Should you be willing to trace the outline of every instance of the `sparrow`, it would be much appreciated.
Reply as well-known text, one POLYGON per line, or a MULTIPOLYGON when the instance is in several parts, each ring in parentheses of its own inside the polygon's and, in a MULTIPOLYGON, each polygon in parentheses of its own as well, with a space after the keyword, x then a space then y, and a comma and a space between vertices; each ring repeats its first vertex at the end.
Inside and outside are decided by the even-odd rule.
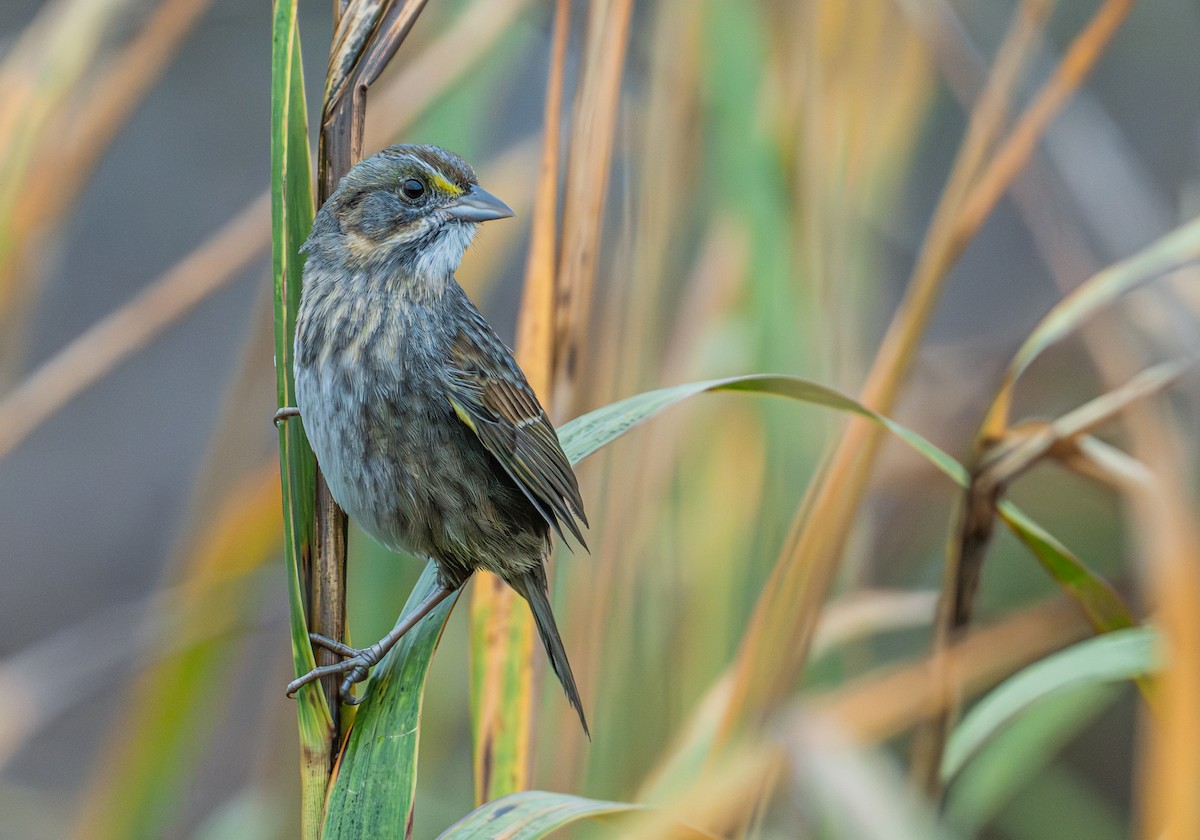
POLYGON ((343 672, 342 701, 354 703, 353 687, 412 626, 481 568, 496 574, 526 600, 552 667, 587 734, 588 728, 580 696, 551 608, 545 568, 553 534, 569 533, 586 549, 581 527, 588 526, 577 480, 555 430, 513 356, 453 276, 480 223, 515 215, 503 201, 481 188, 471 167, 459 155, 431 145, 394 145, 354 165, 321 208, 302 250, 307 254, 295 336, 294 369, 297 407, 281 409, 279 416, 299 415, 333 498, 371 537, 391 549, 431 559, 437 567, 439 589, 378 642, 362 651, 314 634, 313 641, 346 657, 341 662, 317 668, 289 685, 289 694, 324 675, 343 672))

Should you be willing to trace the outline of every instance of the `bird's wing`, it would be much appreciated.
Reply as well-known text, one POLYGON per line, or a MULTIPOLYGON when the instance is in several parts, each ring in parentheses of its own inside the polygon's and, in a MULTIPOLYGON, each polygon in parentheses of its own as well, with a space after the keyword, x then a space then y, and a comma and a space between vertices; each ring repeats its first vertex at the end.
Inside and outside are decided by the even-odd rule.
POLYGON ((480 336, 460 333, 452 346, 450 401, 459 419, 471 429, 548 523, 562 536, 564 524, 583 547, 588 548, 575 519, 587 525, 576 477, 561 447, 556 432, 522 373, 498 338, 484 334, 488 348, 481 347, 480 336))

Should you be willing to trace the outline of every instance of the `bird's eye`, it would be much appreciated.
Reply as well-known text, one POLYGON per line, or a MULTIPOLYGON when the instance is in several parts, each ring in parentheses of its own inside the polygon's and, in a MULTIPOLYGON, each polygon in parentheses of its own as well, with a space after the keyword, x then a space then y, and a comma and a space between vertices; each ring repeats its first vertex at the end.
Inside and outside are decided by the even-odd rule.
POLYGON ((411 178, 404 181, 401 186, 401 190, 406 198, 410 200, 415 200, 421 197, 425 191, 425 186, 419 179, 411 178))

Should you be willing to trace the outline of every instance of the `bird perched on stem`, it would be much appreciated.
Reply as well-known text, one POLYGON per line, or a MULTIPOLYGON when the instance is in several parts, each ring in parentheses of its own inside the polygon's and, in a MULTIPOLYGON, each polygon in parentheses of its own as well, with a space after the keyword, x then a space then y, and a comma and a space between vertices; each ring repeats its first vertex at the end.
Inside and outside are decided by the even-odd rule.
POLYGON ((454 273, 480 222, 513 216, 507 204, 480 188, 472 168, 457 155, 435 146, 395 145, 355 165, 320 209, 305 247, 307 258, 295 340, 296 407, 282 409, 277 417, 299 414, 334 499, 374 538, 388 547, 433 559, 441 588, 377 643, 361 651, 314 634, 313 641, 346 657, 342 662, 318 668, 289 685, 289 694, 321 676, 343 672, 342 700, 353 703, 352 688, 403 634, 480 568, 499 575, 528 602, 551 664, 587 733, 581 701, 550 606, 545 569, 553 529, 562 537, 564 528, 584 545, 578 522, 587 525, 576 478, 551 424, 512 355, 455 280, 454 273))

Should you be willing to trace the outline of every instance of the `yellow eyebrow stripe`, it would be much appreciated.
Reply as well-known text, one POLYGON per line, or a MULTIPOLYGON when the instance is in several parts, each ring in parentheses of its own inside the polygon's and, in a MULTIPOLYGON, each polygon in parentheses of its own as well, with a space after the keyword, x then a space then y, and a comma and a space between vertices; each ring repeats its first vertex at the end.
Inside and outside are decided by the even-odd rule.
POLYGON ((438 170, 423 160, 417 160, 422 170, 423 169, 430 186, 453 196, 459 196, 464 194, 464 190, 446 179, 438 170))
POLYGON ((456 185, 450 182, 434 171, 430 171, 430 181, 436 188, 440 190, 455 196, 462 195, 464 191, 456 185))

